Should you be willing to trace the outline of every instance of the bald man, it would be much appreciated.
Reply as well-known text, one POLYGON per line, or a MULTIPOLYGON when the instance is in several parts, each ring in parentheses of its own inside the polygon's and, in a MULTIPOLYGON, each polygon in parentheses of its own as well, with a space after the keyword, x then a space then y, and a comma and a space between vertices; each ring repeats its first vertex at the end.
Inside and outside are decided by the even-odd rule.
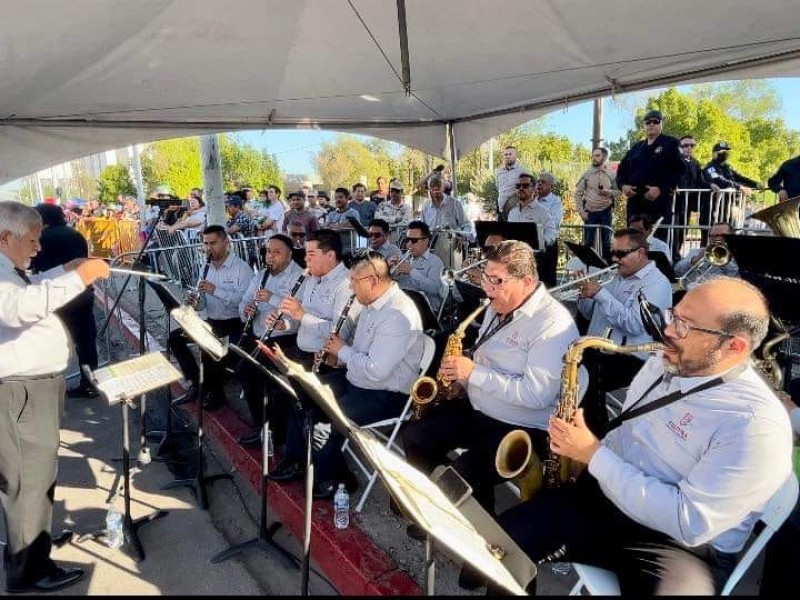
POLYGON ((676 308, 667 311, 666 348, 663 355, 651 358, 632 381, 622 412, 601 441, 590 432, 579 409, 573 425, 554 417, 549 424, 552 451, 588 465, 574 486, 544 491, 500 516, 498 522, 535 562, 564 547, 566 551, 561 560, 590 564, 614 571, 618 576, 622 595, 695 595, 719 593, 764 506, 791 474, 792 433, 787 413, 771 389, 749 363, 750 355, 767 334, 769 316, 765 300, 758 290, 742 280, 719 277, 690 290, 676 308))

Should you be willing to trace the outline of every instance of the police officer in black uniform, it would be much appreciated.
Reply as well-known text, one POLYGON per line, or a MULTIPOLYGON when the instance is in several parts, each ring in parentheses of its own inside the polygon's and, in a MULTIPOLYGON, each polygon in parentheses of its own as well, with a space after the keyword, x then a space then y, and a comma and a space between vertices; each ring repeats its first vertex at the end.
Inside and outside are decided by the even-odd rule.
POLYGON ((712 159, 704 168, 704 172, 706 179, 710 184, 718 186, 720 189, 733 188, 748 194, 755 188, 760 188, 759 183, 739 173, 727 163, 731 147, 727 142, 722 141, 714 145, 712 151, 712 159))
MULTIPOLYGON (((708 190, 712 187, 706 180, 702 166, 693 154, 697 143, 693 135, 684 135, 680 140, 682 159, 685 168, 678 184, 678 190, 708 190)), ((709 192, 689 192, 685 195, 679 194, 676 200, 675 210, 677 225, 688 225, 691 212, 700 212, 699 222, 700 226, 711 226, 711 220, 710 214, 711 198, 709 192)), ((681 259, 680 252, 687 230, 678 228, 673 233, 673 263, 681 259)), ((701 229, 701 246, 707 246, 708 229, 701 229)))
MULTIPOLYGON (((662 133, 663 123, 663 114, 658 110, 649 110, 643 118, 646 138, 633 146, 627 153, 619 165, 617 173, 617 183, 627 200, 627 219, 636 214, 646 214, 654 221, 663 216, 662 225, 669 225, 672 221, 672 193, 684 171, 678 139, 662 133)), ((657 230, 655 236, 666 241, 668 229, 664 227, 657 230)))

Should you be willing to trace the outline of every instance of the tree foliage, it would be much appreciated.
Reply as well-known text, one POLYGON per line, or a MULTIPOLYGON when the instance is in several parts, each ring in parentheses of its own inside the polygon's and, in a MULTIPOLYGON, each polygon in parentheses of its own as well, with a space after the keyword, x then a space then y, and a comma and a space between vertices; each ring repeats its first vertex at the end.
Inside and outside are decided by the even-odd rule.
POLYGON ((369 190, 374 189, 376 180, 379 176, 390 177, 397 175, 400 164, 392 152, 390 143, 380 139, 371 139, 364 141, 350 135, 339 135, 334 140, 323 143, 313 159, 313 163, 325 189, 333 189, 337 187, 349 187, 358 182, 363 182, 369 190))
POLYGON ((123 165, 108 165, 101 173, 97 180, 98 199, 103 203, 115 202, 121 196, 135 196, 137 192, 136 187, 131 178, 128 168, 123 165))
MULTIPOLYGON (((183 197, 187 197, 192 187, 202 187, 202 174, 199 139, 195 137, 160 141, 148 145, 141 157, 143 177, 147 191, 152 192, 156 186, 165 184, 170 186, 173 194, 183 197)), ((235 189, 244 185, 249 185, 258 190, 273 184, 283 187, 282 177, 278 163, 274 156, 243 143, 238 137, 221 133, 219 142, 222 167, 223 183, 226 189, 235 189)))

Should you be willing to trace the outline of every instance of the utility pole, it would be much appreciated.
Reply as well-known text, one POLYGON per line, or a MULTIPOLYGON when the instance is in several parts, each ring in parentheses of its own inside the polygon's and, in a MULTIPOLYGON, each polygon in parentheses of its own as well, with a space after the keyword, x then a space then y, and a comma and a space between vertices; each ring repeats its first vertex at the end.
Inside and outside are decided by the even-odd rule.
POLYGON ((593 122, 592 149, 599 147, 602 143, 603 139, 603 97, 594 98, 593 122))
POLYGON ((208 225, 225 225, 225 216, 224 195, 221 165, 221 157, 218 134, 200 135, 200 153, 205 199, 208 211, 208 225))

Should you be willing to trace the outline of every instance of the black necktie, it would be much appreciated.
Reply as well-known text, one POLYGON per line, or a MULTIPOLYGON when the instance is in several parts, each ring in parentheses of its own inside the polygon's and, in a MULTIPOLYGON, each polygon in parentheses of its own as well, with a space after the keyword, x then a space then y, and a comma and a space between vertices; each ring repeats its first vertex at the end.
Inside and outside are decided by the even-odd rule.
POLYGON ((32 282, 31 281, 24 270, 15 267, 14 269, 16 272, 20 277, 26 284, 31 284, 32 282))

